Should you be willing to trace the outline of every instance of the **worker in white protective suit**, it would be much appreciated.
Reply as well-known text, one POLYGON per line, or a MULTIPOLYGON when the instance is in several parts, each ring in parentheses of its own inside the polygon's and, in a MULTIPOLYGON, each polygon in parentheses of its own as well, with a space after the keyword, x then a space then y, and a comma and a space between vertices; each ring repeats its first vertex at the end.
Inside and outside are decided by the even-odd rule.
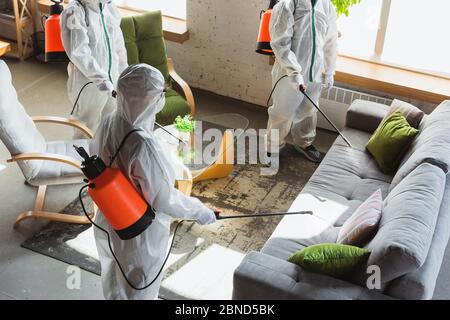
MULTIPOLYGON (((74 106, 73 117, 84 123, 95 132, 100 121, 107 114, 113 111, 116 106, 116 102, 112 95, 119 75, 127 66, 127 54, 120 25, 121 17, 117 9, 111 0, 72 0, 64 10, 61 16, 61 29, 63 45, 70 60, 68 67, 68 73, 69 77, 67 86, 69 99, 74 106), (80 98, 75 106, 78 97, 80 98)), ((76 132, 74 138, 81 138, 80 133, 76 132)))
MULTIPOLYGON (((129 135, 112 166, 120 169, 155 210, 156 216, 152 223, 142 234, 130 240, 121 240, 100 212, 96 217, 96 222, 110 233, 113 249, 128 278, 135 287, 143 287, 154 279, 161 267, 168 250, 169 230, 172 219, 195 220, 202 225, 216 222, 216 212, 203 205, 198 199, 186 196, 175 188, 175 169, 169 155, 153 132, 156 114, 162 109, 165 103, 164 87, 165 83, 163 75, 156 69, 146 64, 138 64, 127 68, 119 77, 117 95, 118 102, 117 111, 107 116, 101 123, 90 146, 90 154, 97 154, 103 159, 109 159, 116 152, 124 138, 132 129, 141 129, 129 135)), ((95 237, 101 264, 103 293, 106 299, 157 299, 162 275, 146 290, 138 291, 130 287, 121 273, 109 249, 106 234, 98 229, 94 229, 95 237)))
POLYGON ((337 53, 337 46, 338 34, 336 22, 336 10, 330 0, 281 0, 273 9, 270 25, 271 44, 275 57, 275 62, 272 72, 272 82, 274 86, 278 82, 273 94, 273 105, 269 108, 268 133, 266 137, 266 146, 269 153, 283 147, 287 136, 290 132, 296 149, 308 159, 315 162, 320 162, 324 156, 312 145, 316 135, 317 111, 299 90, 301 85, 316 104, 318 103, 322 88, 329 89, 333 86, 337 53), (278 130, 278 134, 271 134, 272 130, 278 130), (284 75, 288 76, 279 81, 284 75))

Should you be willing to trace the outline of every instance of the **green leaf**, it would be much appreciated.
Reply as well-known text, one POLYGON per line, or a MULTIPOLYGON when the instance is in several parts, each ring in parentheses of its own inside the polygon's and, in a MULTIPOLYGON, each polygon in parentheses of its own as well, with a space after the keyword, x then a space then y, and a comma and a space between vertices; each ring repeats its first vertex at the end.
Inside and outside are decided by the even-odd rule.
POLYGON ((187 115, 183 117, 179 116, 178 115, 175 119, 174 125, 176 129, 182 132, 191 132, 194 130, 195 126, 195 121, 192 117, 191 115, 187 115))
POLYGON ((362 1, 360 0, 331 0, 334 5, 336 8, 337 16, 340 16, 344 14, 346 16, 350 15, 349 14, 349 9, 351 6, 359 4, 362 1))

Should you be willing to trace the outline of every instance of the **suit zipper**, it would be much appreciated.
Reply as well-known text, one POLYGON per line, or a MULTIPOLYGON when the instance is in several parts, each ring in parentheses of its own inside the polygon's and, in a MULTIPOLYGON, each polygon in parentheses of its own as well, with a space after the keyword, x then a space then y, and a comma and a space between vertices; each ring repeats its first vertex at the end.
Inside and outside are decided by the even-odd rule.
POLYGON ((111 73, 112 63, 112 55, 111 51, 110 38, 105 24, 103 12, 103 8, 102 3, 99 4, 100 10, 101 20, 105 35, 107 44, 108 52, 108 76, 111 83, 112 81, 111 73))
POLYGON ((311 62, 309 76, 309 81, 312 82, 313 82, 313 69, 315 61, 316 47, 316 36, 315 17, 315 4, 316 3, 312 4, 312 14, 311 18, 312 38, 313 42, 312 51, 311 62))

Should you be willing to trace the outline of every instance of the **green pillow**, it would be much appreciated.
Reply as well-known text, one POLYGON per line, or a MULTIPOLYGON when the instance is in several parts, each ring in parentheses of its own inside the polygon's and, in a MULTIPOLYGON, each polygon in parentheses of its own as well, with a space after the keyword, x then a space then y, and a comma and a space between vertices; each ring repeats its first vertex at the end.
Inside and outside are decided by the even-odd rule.
POLYGON ((416 129, 410 126, 406 119, 400 111, 396 111, 384 120, 377 129, 365 147, 373 157, 382 171, 387 174, 394 173, 400 162, 402 157, 410 144, 419 131, 416 129))
POLYGON ((295 253, 291 257, 287 258, 289 262, 294 263, 302 267, 306 270, 313 272, 330 275, 336 277, 344 276, 366 261, 370 253, 368 250, 353 246, 331 243, 326 243, 309 246, 295 253))

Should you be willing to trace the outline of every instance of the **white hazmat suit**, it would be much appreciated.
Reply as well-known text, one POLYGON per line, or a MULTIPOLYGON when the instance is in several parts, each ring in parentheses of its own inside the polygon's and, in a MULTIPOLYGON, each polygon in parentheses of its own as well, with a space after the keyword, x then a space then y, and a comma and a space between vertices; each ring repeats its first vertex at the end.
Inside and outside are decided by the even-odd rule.
POLYGON ((307 86, 307 94, 318 104, 322 88, 330 88, 333 84, 333 76, 335 72, 338 33, 336 22, 336 10, 330 0, 281 0, 273 9, 270 25, 271 45, 276 59, 272 72, 272 82, 273 86, 284 75, 288 76, 279 82, 273 94, 273 104, 269 109, 268 130, 279 129, 279 141, 273 141, 269 133, 267 137, 267 150, 271 150, 271 145, 283 144, 287 135, 291 133, 295 144, 302 148, 306 148, 312 144, 316 136, 317 111, 307 100, 299 90, 301 83, 307 86))
MULTIPOLYGON (((64 10, 61 16, 61 29, 63 45, 70 60, 68 67, 68 73, 69 77, 67 86, 69 99, 73 105, 84 85, 93 82, 85 87, 74 110, 73 117, 83 122, 95 132, 100 121, 104 116, 115 109, 116 102, 111 95, 120 74, 127 66, 127 54, 120 25, 121 17, 115 5, 109 0, 72 0, 64 10)), ((80 138, 76 132, 74 138, 80 138)))
MULTIPOLYGON (((153 133, 153 127, 156 115, 165 105, 164 78, 158 70, 146 64, 138 64, 127 68, 119 77, 117 95, 117 110, 106 117, 101 123, 90 146, 90 153, 99 155, 102 159, 107 160, 115 153, 124 137, 133 129, 142 129, 129 136, 119 153, 113 165, 124 173, 145 199, 156 210, 156 216, 151 225, 140 235, 130 240, 121 240, 99 211, 95 222, 110 232, 113 249, 132 284, 136 287, 142 287, 151 282, 161 268, 168 249, 170 222, 174 219, 196 220, 201 224, 213 223, 216 219, 214 212, 202 204, 198 199, 185 196, 175 188, 175 171, 163 146, 153 133)), ((103 293, 106 299, 157 299, 162 273, 152 286, 142 291, 133 290, 127 283, 120 271, 109 249, 106 234, 95 228, 95 237, 101 264, 103 293)))

